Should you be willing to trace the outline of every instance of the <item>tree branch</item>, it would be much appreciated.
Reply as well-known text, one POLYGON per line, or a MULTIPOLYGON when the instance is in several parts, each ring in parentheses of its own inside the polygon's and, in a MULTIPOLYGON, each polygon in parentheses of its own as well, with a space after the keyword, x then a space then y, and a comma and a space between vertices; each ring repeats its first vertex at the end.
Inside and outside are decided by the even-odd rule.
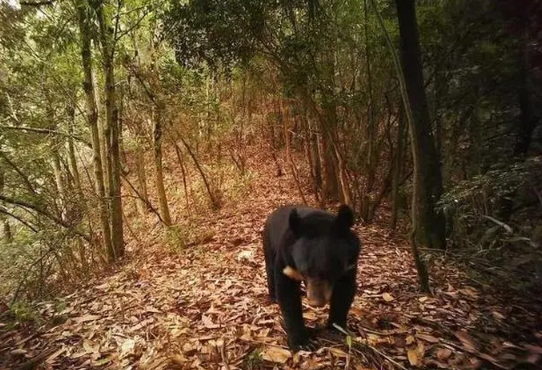
POLYGON ((82 143, 90 148, 93 146, 89 142, 82 138, 60 131, 49 129, 42 128, 26 127, 18 126, 0 125, 0 129, 27 131, 34 132, 42 134, 50 134, 57 135, 65 137, 70 137, 82 143))
POLYGON ((50 0, 45 0, 41 1, 32 2, 28 1, 21 1, 19 2, 20 6, 25 6, 38 7, 47 5, 53 5, 54 1, 50 0))
POLYGON ((33 210, 39 214, 48 218, 54 222, 58 225, 71 230, 76 234, 80 236, 90 243, 92 242, 90 237, 82 232, 78 230, 71 225, 65 221, 39 206, 22 200, 16 199, 0 194, 0 201, 3 201, 9 204, 15 205, 24 208, 33 210))
POLYGON ((16 171, 23 180, 27 188, 31 193, 36 194, 36 191, 33 185, 28 178, 10 158, 4 153, 0 150, 0 157, 1 157, 16 171))
POLYGON ((20 222, 28 228, 32 230, 33 232, 37 233, 38 231, 35 227, 30 224, 20 217, 8 211, 2 207, 0 207, 0 213, 4 214, 15 219, 20 222))

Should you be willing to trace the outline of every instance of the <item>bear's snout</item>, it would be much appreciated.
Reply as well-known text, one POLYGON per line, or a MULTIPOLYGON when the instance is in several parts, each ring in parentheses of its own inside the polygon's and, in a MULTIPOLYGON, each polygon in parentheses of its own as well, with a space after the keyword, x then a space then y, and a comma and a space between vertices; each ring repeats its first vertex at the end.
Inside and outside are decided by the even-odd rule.
POLYGON ((307 295, 309 303, 312 307, 322 307, 326 305, 329 301, 331 297, 331 287, 328 281, 311 278, 308 278, 306 282, 307 288, 307 295))

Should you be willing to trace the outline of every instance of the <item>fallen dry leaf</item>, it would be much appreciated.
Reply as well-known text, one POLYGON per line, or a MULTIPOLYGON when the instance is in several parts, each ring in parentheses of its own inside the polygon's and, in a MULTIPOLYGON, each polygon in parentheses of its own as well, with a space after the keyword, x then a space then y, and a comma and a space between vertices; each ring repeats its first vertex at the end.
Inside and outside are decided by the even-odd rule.
POLYGON ((414 349, 409 349, 407 352, 407 354, 410 365, 417 367, 421 365, 420 360, 418 357, 417 348, 412 348, 414 349))
POLYGON ((346 358, 348 357, 348 353, 338 348, 334 347, 330 347, 329 350, 334 356, 342 358, 346 358))
POLYGON ((382 298, 387 302, 392 302, 394 299, 394 297, 390 294, 386 292, 382 294, 382 298))
POLYGON ((529 344, 525 344, 524 347, 531 353, 541 354, 542 356, 542 347, 540 346, 533 345, 529 344))
POLYGON ((264 349, 261 354, 262 358, 267 361, 284 364, 292 355, 290 351, 279 347, 273 346, 269 346, 264 349))
POLYGON ((469 351, 477 351, 477 345, 473 338, 465 331, 456 331, 454 334, 461 342, 465 348, 469 351))
POLYGON ((450 349, 446 348, 442 348, 437 351, 437 357, 440 361, 444 361, 448 359, 451 356, 452 352, 450 349))
POLYGON ((74 319, 77 323, 81 323, 90 321, 94 321, 99 319, 102 317, 98 315, 94 315, 88 314, 74 319))
POLYGON ((431 335, 423 333, 418 333, 417 332, 416 337, 430 343, 438 343, 439 341, 439 339, 431 335))

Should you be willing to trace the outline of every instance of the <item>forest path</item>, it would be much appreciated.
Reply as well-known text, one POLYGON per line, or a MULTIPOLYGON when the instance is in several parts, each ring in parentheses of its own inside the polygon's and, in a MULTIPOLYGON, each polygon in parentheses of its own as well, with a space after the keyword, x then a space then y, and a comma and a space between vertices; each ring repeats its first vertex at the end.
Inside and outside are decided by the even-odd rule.
MULTIPOLYGON (((350 369, 391 368, 419 366, 429 368, 463 368, 480 365, 497 367, 505 363, 517 363, 520 357, 536 360, 542 353, 541 344, 521 342, 526 332, 533 334, 537 318, 518 304, 507 304, 468 285, 463 275, 442 259, 434 258, 431 264, 433 296, 420 295, 407 242, 377 225, 356 228, 363 242, 362 254, 359 262, 358 291, 349 318, 349 325, 355 337, 367 345, 355 344, 350 355, 344 341, 320 339, 318 352, 292 354, 287 349, 278 306, 267 303, 267 290, 260 234, 266 216, 278 205, 299 201, 296 189, 289 176, 275 177, 270 163, 259 163, 251 189, 237 202, 231 202, 218 211, 200 217, 194 231, 204 242, 177 252, 165 251, 161 244, 139 246, 136 254, 117 272, 55 303, 44 303, 39 307, 47 322, 36 331, 18 329, 0 332, 0 368, 22 368, 66 369, 93 368, 154 369, 184 368, 215 369, 303 368, 344 368, 347 361, 350 369)), ((305 318, 310 326, 325 322, 327 309, 315 310, 305 306, 305 318)))

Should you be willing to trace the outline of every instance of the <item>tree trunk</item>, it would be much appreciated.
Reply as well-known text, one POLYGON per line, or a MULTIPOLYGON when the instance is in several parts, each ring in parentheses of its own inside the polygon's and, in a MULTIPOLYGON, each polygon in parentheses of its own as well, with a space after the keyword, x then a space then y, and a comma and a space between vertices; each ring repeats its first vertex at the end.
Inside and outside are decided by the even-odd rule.
POLYGON ((529 74, 531 68, 529 62, 529 47, 530 39, 528 25, 528 15, 523 10, 521 17, 524 27, 523 34, 519 43, 518 53, 519 75, 519 83, 518 100, 520 111, 519 123, 517 139, 514 148, 514 155, 520 159, 524 159, 528 152, 531 144, 533 131, 536 127, 537 121, 532 102, 531 93, 529 86, 529 74))
POLYGON ((172 224, 163 178, 162 153, 162 106, 153 107, 151 115, 153 122, 153 154, 155 169, 155 178, 161 216, 166 226, 171 226, 172 224))
POLYGON ((340 186, 340 198, 342 203, 347 205, 351 207, 353 206, 352 202, 352 198, 350 190, 350 185, 346 171, 346 165, 337 145, 336 146, 336 142, 333 146, 334 146, 334 153, 337 159, 336 167, 337 169, 338 182, 340 186))
POLYGON ((73 140, 75 122, 74 121, 74 116, 75 110, 70 106, 70 124, 68 129, 70 136, 68 136, 68 145, 69 167, 71 168, 71 172, 73 177, 74 185, 77 193, 83 201, 83 194, 81 185, 81 181, 76 158, 75 154, 75 150, 74 139, 73 140))
POLYGON ((371 51, 369 47, 368 34, 369 33, 368 26, 369 25, 367 0, 364 0, 364 10, 365 24, 364 28, 365 34, 365 46, 367 75, 367 90, 369 99, 368 110, 368 122, 366 136, 367 144, 366 172, 367 176, 366 185, 366 194, 370 194, 373 190, 375 180, 376 168, 375 157, 376 149, 375 151, 376 143, 376 113, 374 105, 372 82, 371 59, 371 51))
POLYGON ((315 136, 312 132, 311 127, 310 120, 307 116, 307 114, 305 111, 305 121, 304 119, 305 127, 305 135, 304 139, 305 149, 305 153, 310 170, 311 179, 315 200, 318 203, 320 203, 319 190, 319 183, 318 178, 320 169, 316 167, 316 156, 314 151, 313 138, 315 136))
POLYGON ((219 203, 218 199, 216 199, 211 188, 204 171, 203 170, 198 161, 194 153, 186 141, 181 137, 179 137, 179 138, 187 150, 188 153, 194 162, 195 165, 197 170, 200 174, 201 176, 209 196, 211 203, 214 208, 218 208, 220 204, 219 203))
MULTIPOLYGON (((11 230, 11 226, 8 219, 6 213, 1 211, 5 211, 5 208, 3 202, 0 202, 0 220, 2 224, 3 228, 3 238, 6 243, 11 243, 13 240, 13 236, 11 230)), ((0 195, 4 190, 5 180, 5 176, 3 171, 4 170, 0 169, 0 195)))
POLYGON ((136 174, 137 176, 139 193, 140 199, 138 199, 138 206, 140 214, 144 215, 148 209, 149 202, 146 177, 144 152, 141 147, 136 149, 135 158, 136 174))
MULTIPOLYGON (((320 195, 322 194, 322 185, 323 181, 322 176, 322 167, 319 152, 319 147, 318 145, 319 141, 318 134, 314 132, 312 128, 312 123, 310 126, 310 146, 311 156, 313 159, 313 168, 315 180, 315 186, 320 195)), ((322 201, 322 197, 320 197, 320 201, 322 201)))
POLYGON ((399 19, 401 59, 406 90, 412 114, 412 121, 410 125, 412 147, 415 171, 416 188, 414 192, 416 196, 413 207, 413 211, 416 219, 417 236, 426 247, 431 248, 445 249, 446 244, 445 233, 445 220, 442 212, 436 211, 436 205, 443 191, 439 157, 435 147, 424 86, 420 48, 414 0, 395 0, 399 19))
POLYGON ((396 230, 400 205, 399 194, 400 183, 404 165, 406 159, 404 151, 407 132, 407 127, 404 116, 403 109, 400 109, 399 114, 399 119, 397 131, 397 148, 393 163, 392 193, 392 213, 390 226, 392 230, 396 230))
POLYGON ((183 158, 181 148, 176 144, 178 143, 174 143, 174 145, 178 161, 181 171, 182 177, 185 196, 186 206, 187 211, 189 207, 189 194, 187 180, 186 171, 183 158))
POLYGON ((322 165, 323 172, 322 177, 322 197, 325 204, 330 200, 338 200, 338 190, 337 175, 334 160, 334 154, 330 142, 330 139, 324 129, 322 135, 320 135, 319 150, 320 158, 320 162, 322 165))
POLYGON ((106 194, 109 194, 109 185, 108 180, 110 177, 110 168, 107 162, 107 148, 108 142, 105 138, 107 137, 107 128, 106 124, 108 123, 103 120, 103 115, 100 115, 100 111, 104 112, 99 97, 99 86, 96 75, 96 72, 93 68, 92 73, 92 79, 94 87, 94 97, 96 104, 97 124, 99 137, 101 138, 100 143, 100 153, 102 160, 102 169, 104 176, 105 180, 105 190, 106 194))
POLYGON ((284 138, 286 146, 286 156, 291 168, 293 177, 299 192, 301 198, 303 202, 303 204, 307 204, 300 182, 299 177, 298 171, 292 156, 291 151, 291 140, 290 131, 288 127, 289 119, 287 109, 289 108, 284 109, 283 104, 281 99, 279 104, 280 108, 280 112, 283 126, 284 138))
POLYGON ((108 167, 110 172, 109 183, 110 212, 111 216, 111 244, 112 248, 108 252, 108 257, 110 262, 116 261, 122 257, 124 253, 123 224, 121 189, 121 178, 120 174, 121 170, 119 142, 118 110, 116 92, 114 70, 114 37, 112 28, 105 16, 103 1, 99 1, 95 9, 98 19, 100 41, 102 48, 103 70, 105 77, 105 101, 107 134, 106 134, 108 153, 107 152, 108 167))
POLYGON ((59 208, 59 212, 60 218, 64 221, 66 221, 66 195, 65 184, 62 169, 61 159, 59 151, 60 143, 55 136, 53 137, 52 148, 52 164, 58 196, 55 203, 57 203, 59 208))
POLYGON ((86 98, 86 104, 87 118, 91 133, 93 154, 93 162, 95 182, 98 195, 100 219, 101 223, 104 242, 106 251, 112 250, 111 237, 111 232, 107 207, 107 202, 105 196, 105 185, 100 147, 100 138, 98 128, 98 117, 94 82, 92 77, 93 71, 91 48, 91 35, 90 24, 91 22, 87 4, 83 2, 79 2, 77 6, 79 22, 79 27, 81 43, 81 53, 84 76, 83 87, 86 98))

